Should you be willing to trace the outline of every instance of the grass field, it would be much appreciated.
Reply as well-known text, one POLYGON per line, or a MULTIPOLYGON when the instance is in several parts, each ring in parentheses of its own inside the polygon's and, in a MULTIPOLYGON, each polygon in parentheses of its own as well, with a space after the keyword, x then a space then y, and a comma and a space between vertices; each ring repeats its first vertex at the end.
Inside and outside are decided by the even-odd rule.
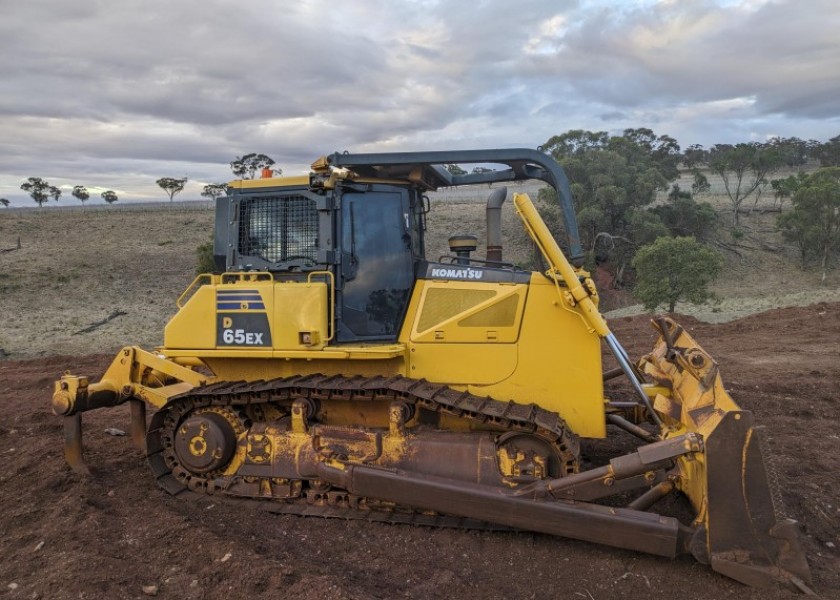
MULTIPOLYGON (((15 248, 19 237, 21 249, 0 253, 0 347, 5 355, 21 358, 49 355, 111 352, 126 344, 152 347, 161 343, 164 325, 176 309, 175 300, 195 276, 197 246, 211 239, 214 215, 209 202, 178 202, 149 205, 75 206, 0 209, 0 249, 15 248), (127 313, 88 333, 77 333, 118 311, 127 313)), ((721 304, 698 307, 680 305, 677 310, 710 321, 721 321, 774 307, 840 300, 840 278, 835 272, 822 281, 821 274, 799 270, 796 249, 783 243, 773 227, 774 214, 755 214, 742 217, 742 227, 746 234, 738 255, 724 251, 728 267, 714 287, 721 304)), ((479 237, 479 256, 483 255, 486 185, 453 191, 448 189, 433 194, 427 239, 427 257, 434 259, 448 252, 447 240, 450 235, 469 233, 479 237)), ((509 199, 502 212, 506 260, 527 265, 533 251, 509 199)), ((727 236, 726 200, 716 195, 712 198, 723 212, 720 236, 727 236)), ((511 191, 525 191, 536 197, 537 184, 512 185, 511 191)), ((617 295, 611 306, 632 303, 626 290, 617 295)), ((641 307, 633 306, 611 314, 617 316, 638 313, 641 307)))

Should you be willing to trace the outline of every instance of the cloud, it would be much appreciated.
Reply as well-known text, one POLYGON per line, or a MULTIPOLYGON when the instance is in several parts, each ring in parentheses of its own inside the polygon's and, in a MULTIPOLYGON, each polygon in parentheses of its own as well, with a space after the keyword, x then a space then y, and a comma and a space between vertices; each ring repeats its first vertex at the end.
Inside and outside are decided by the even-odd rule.
MULTIPOLYGON (((735 141, 773 133, 825 139, 835 134, 840 118, 840 46, 834 39, 840 24, 840 7, 832 0, 815 0, 805 6, 792 0, 698 0, 691 2, 640 0, 620 5, 604 0, 536 0, 529 2, 422 0, 397 3, 381 0, 341 4, 312 0, 285 5, 265 0, 237 4, 218 0, 141 1, 68 3, 33 0, 5 5, 0 27, 0 196, 20 195, 19 182, 32 174, 49 178, 53 184, 119 187, 127 198, 158 197, 155 178, 188 174, 193 181, 220 181, 229 177, 228 161, 248 151, 270 154, 289 172, 305 169, 316 156, 338 150, 406 150, 537 145, 565 130, 649 126, 675 137, 683 144, 735 141)), ((201 190, 197 183, 183 192, 183 197, 201 190)))
POLYGON ((750 2, 725 8, 709 1, 688 3, 664 2, 650 8, 615 14, 607 10, 582 16, 555 41, 556 53, 531 58, 530 70, 533 77, 541 77, 548 71, 568 82, 577 93, 587 98, 617 107, 668 106, 689 102, 711 102, 746 96, 755 97, 755 111, 768 114, 781 113, 791 117, 814 118, 838 117, 840 102, 831 111, 824 100, 827 95, 840 93, 840 82, 834 74, 840 72, 840 49, 834 33, 840 24, 840 11, 834 1, 822 0, 805 6, 789 2, 750 2))

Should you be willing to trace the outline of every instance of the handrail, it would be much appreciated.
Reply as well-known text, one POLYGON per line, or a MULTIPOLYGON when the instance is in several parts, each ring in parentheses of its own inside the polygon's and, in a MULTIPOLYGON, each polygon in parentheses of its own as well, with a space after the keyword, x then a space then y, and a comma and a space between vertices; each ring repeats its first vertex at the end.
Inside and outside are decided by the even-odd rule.
POLYGON ((203 273, 196 276, 193 280, 176 300, 176 305, 180 310, 185 305, 187 300, 194 294, 197 289, 203 285, 216 283, 214 280, 219 276, 209 273, 203 273), (201 283, 198 283, 203 280, 208 280, 201 283))
POLYGON ((232 271, 221 274, 220 278, 222 284, 238 281, 268 281, 273 280, 273 274, 266 271, 232 271))

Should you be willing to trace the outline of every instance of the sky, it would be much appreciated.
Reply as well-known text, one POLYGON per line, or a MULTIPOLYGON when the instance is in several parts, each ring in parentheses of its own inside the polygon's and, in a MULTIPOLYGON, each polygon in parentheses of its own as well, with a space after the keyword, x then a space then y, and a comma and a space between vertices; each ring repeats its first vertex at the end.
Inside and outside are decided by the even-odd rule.
POLYGON ((162 177, 189 177, 189 184, 177 199, 197 199, 204 185, 232 180, 229 161, 248 152, 267 153, 288 174, 303 174, 317 157, 337 151, 367 152, 537 147, 552 136, 575 128, 619 134, 628 127, 645 127, 676 138, 681 145, 762 141, 777 135, 823 141, 840 134, 840 3, 836 0, 360 0, 342 2, 313 0, 167 0, 0 0, 0 195, 16 206, 35 206, 20 187, 27 177, 42 177, 64 191, 59 206, 78 203, 70 194, 74 185, 85 185, 96 199, 106 188, 116 191, 122 201, 167 200, 155 181, 162 177))

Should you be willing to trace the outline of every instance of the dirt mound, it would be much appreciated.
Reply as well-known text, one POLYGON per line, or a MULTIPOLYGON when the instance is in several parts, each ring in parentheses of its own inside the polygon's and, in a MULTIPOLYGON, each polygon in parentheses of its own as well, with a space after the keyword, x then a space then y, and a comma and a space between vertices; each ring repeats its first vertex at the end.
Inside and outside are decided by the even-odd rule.
MULTIPOLYGON (((87 460, 99 470, 95 478, 81 478, 68 470, 61 455, 61 421, 47 410, 53 380, 65 369, 98 377, 113 357, 109 355, 53 357, 26 361, 0 361, 0 558, 0 592, 11 598, 141 598, 152 593, 165 598, 229 598, 246 596, 353 599, 376 598, 653 598, 677 593, 686 598, 766 598, 768 593, 748 589, 687 558, 673 561, 537 534, 440 530, 271 515, 260 509, 260 503, 231 504, 211 499, 197 503, 173 499, 158 489, 140 455, 127 438, 105 434, 108 427, 128 428, 128 407, 84 416, 87 460)), ((779 473, 789 514, 800 522, 817 589, 825 598, 840 595, 840 484, 836 463, 840 406, 840 303, 779 309, 717 326, 686 317, 681 321, 718 361, 731 394, 769 430, 775 452, 770 461, 779 473)), ((610 324, 634 357, 649 349, 655 336, 644 316, 614 319, 610 324)), ((787 592, 773 592, 773 597, 795 597, 787 592)))

